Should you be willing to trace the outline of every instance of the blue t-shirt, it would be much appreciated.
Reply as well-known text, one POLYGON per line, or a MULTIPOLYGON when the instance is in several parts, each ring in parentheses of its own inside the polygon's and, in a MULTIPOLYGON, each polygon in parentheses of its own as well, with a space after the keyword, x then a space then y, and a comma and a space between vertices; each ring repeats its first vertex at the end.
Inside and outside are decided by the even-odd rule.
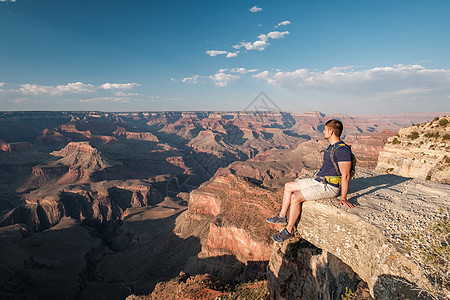
MULTIPOLYGON (((337 176, 339 175, 336 170, 331 160, 330 153, 331 149, 337 144, 344 142, 340 141, 332 145, 331 145, 324 151, 323 162, 322 166, 316 176, 326 177, 324 176, 337 176)), ((352 161, 350 148, 346 146, 340 146, 335 150, 333 154, 333 158, 337 167, 339 162, 343 162, 352 161)))

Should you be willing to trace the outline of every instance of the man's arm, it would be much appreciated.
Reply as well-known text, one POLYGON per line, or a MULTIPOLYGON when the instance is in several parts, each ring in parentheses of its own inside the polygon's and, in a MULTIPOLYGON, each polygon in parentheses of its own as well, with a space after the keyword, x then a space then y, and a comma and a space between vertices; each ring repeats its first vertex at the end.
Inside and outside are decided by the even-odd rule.
POLYGON ((341 173, 341 197, 340 204, 343 205, 348 206, 346 207, 351 208, 355 207, 353 204, 347 201, 347 196, 350 178, 351 162, 352 161, 344 161, 342 162, 338 162, 338 166, 341 173))

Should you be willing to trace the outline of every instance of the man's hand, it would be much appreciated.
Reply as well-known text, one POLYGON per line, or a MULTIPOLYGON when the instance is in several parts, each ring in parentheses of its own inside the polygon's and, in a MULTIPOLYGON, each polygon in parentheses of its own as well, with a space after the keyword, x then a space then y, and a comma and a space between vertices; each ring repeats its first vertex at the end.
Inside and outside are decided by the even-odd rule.
POLYGON ((355 205, 347 201, 349 200, 345 199, 341 199, 340 201, 340 205, 344 205, 348 207, 349 208, 354 208, 355 206, 355 205))

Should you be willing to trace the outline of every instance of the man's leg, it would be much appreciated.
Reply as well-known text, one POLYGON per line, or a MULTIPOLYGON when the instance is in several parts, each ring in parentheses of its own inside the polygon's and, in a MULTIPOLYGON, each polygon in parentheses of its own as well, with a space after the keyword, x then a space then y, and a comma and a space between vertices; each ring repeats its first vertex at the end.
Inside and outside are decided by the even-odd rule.
POLYGON ((290 211, 288 221, 288 225, 287 223, 286 230, 290 233, 292 233, 296 222, 301 212, 301 203, 305 201, 306 201, 301 192, 299 191, 295 191, 297 192, 292 193, 290 203, 290 211))
MULTIPOLYGON (((301 185, 296 181, 292 182, 289 182, 285 184, 284 189, 282 207, 279 216, 283 218, 287 215, 287 212, 290 206, 292 211, 292 204, 293 194, 300 191, 301 185)), ((289 216, 291 217, 292 212, 289 216)))
POLYGON ((283 230, 276 234, 272 236, 272 240, 279 242, 283 242, 288 239, 294 237, 294 232, 293 230, 296 222, 300 214, 301 210, 301 203, 306 201, 304 197, 300 191, 297 191, 292 193, 289 201, 290 205, 290 212, 287 226, 283 230))

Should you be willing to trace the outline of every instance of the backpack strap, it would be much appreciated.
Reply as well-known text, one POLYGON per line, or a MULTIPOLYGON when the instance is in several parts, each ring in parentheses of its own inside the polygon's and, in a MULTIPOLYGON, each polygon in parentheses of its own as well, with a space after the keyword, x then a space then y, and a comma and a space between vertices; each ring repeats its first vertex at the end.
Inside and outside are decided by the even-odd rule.
POLYGON ((334 160, 334 153, 338 147, 346 146, 350 148, 351 151, 351 147, 343 142, 336 145, 334 145, 330 151, 330 157, 334 167, 339 177, 340 176, 342 175, 335 161, 334 160))

